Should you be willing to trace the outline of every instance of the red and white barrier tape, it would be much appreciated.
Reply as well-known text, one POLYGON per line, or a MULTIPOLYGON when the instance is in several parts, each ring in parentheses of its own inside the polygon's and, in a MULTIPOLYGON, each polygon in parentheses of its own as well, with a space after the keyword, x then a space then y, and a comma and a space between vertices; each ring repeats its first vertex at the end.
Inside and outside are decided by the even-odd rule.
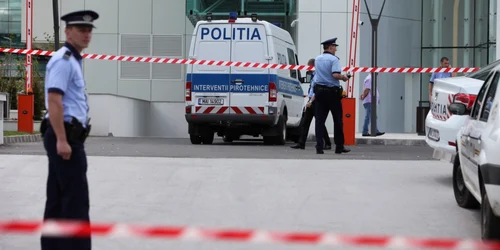
MULTIPOLYGON (((295 70, 313 70, 315 66, 299 65, 273 64, 246 62, 218 61, 214 60, 193 60, 189 59, 148 57, 126 56, 105 55, 97 54, 83 54, 82 57, 87 59, 104 60, 117 61, 138 62, 155 63, 178 64, 203 65, 212 66, 226 66, 258 68, 295 70)), ((342 71, 357 72, 368 72, 391 73, 426 73, 441 72, 464 73, 469 73, 479 70, 479 68, 420 68, 416 67, 404 68, 376 67, 378 68, 366 67, 344 67, 342 71)), ((6 53, 25 54, 48 56, 52 56, 53 51, 34 50, 6 48, 0 48, 0 52, 6 53)))
POLYGON ((0 233, 28 234, 41 233, 42 235, 74 237, 92 236, 111 237, 156 238, 162 238, 175 240, 214 241, 228 241, 250 243, 301 244, 323 246, 346 246, 390 248, 448 249, 500 249, 500 242, 486 242, 471 240, 447 239, 429 238, 425 239, 384 236, 353 236, 328 233, 286 232, 275 232, 259 230, 215 229, 207 229, 188 227, 166 226, 145 226, 121 224, 83 223, 76 221, 45 221, 47 222, 11 220, 12 221, 0 221, 0 233))

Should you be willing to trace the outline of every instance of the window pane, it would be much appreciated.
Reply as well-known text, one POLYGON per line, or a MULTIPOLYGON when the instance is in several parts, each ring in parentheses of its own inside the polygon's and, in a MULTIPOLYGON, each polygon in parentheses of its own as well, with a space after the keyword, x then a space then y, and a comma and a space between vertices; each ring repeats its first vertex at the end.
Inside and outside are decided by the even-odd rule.
POLYGON ((21 23, 20 21, 18 22, 9 22, 9 33, 18 34, 22 33, 21 32, 21 23))
POLYGON ((9 12, 9 21, 13 21, 20 22, 21 20, 21 10, 19 9, 10 9, 9 12))
POLYGON ((497 73, 492 81, 489 89, 485 99, 484 98, 484 103, 483 108, 480 119, 487 122, 491 108, 492 103, 493 103, 497 88, 500 74, 497 73))
POLYGON ((12 9, 19 9, 20 11, 21 7, 21 0, 10 0, 9 3, 9 8, 12 9))
POLYGON ((466 6, 465 1, 443 0, 423 0, 423 25, 422 36, 423 40, 422 47, 442 47, 473 46, 474 42, 474 33, 472 29, 474 26, 474 1, 470 1, 470 4, 466 6), (455 6, 456 2, 458 5, 457 11, 455 11, 455 6))

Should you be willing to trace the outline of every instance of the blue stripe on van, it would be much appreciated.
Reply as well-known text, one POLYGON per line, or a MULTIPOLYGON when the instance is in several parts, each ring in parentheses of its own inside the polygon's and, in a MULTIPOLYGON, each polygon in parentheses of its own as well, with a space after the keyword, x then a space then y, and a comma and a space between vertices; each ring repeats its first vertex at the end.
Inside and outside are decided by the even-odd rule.
POLYGON ((264 93, 269 91, 269 87, 268 85, 270 81, 275 82, 279 92, 302 97, 304 94, 299 81, 282 77, 275 74, 187 74, 186 81, 192 81, 192 92, 222 92, 245 93, 264 93), (231 81, 236 79, 244 80, 244 83, 239 85, 231 84, 231 81))

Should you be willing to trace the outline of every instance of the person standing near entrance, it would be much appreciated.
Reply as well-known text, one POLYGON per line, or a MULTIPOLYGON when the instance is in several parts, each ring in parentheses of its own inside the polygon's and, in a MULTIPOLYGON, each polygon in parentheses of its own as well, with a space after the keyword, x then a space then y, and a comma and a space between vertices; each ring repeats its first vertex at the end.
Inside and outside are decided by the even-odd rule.
MULTIPOLYGON (((368 74, 364 81, 364 90, 360 97, 360 98, 363 102, 363 106, 365 109, 365 117, 363 127, 362 136, 371 136, 368 132, 368 127, 370 123, 371 117, 372 100, 371 83, 372 83, 371 78, 371 74, 368 74)), ((380 98, 378 89, 377 88, 376 93, 377 105, 380 104, 380 98)), ((376 136, 380 136, 385 134, 385 132, 381 132, 379 131, 377 126, 376 125, 377 129, 376 136)), ((373 122, 377 123, 377 120, 373 122)))
MULTIPOLYGON (((456 76, 456 74, 455 73, 447 72, 433 72, 430 79, 429 84, 429 90, 428 88, 429 96, 429 100, 432 100, 432 92, 434 84, 434 80, 440 78, 447 78, 456 76)), ((442 57, 440 60, 441 68, 450 68, 449 59, 446 57, 442 57)))
MULTIPOLYGON (((89 195, 87 177, 87 160, 84 143, 90 131, 90 127, 88 115, 89 110, 86 92, 86 86, 83 76, 81 51, 88 46, 91 40, 94 20, 98 19, 99 15, 95 11, 86 10, 66 14, 60 18, 66 22, 65 32, 66 36, 66 44, 54 54, 47 64, 45 87, 45 102, 47 113, 39 129, 44 139, 44 146, 48 159, 48 176, 46 190, 46 199, 44 215, 44 220, 77 220, 82 223, 90 223, 89 214, 89 195)), ((42 235, 41 240, 41 250, 91 250, 91 236, 73 237, 59 237, 42 235)))
POLYGON ((336 145, 335 153, 338 154, 351 152, 350 150, 344 147, 343 119, 342 102, 343 89, 340 83, 340 79, 345 82, 349 79, 346 75, 342 75, 339 58, 335 54, 338 44, 336 44, 337 37, 320 43, 323 45, 324 53, 315 58, 315 69, 316 71, 313 92, 314 90, 315 114, 316 121, 315 126, 316 141, 317 139, 316 150, 316 154, 324 154, 323 147, 324 130, 325 122, 329 112, 332 113, 334 124, 334 141, 336 145))

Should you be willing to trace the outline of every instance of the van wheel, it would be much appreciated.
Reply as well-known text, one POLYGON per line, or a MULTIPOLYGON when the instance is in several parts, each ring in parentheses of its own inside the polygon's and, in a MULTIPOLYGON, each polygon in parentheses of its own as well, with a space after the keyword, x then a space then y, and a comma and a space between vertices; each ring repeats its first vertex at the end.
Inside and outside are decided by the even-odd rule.
POLYGON ((274 145, 275 141, 275 137, 273 136, 265 136, 263 137, 264 145, 274 145))
POLYGON ((484 191, 482 196, 481 213, 481 231, 483 240, 500 240, 500 217, 495 216, 492 210, 487 193, 484 191))
POLYGON ((202 143, 202 139, 201 136, 194 135, 190 135, 190 140, 192 144, 200 144, 202 143))
POLYGON ((465 185, 465 183, 462 172, 460 162, 458 154, 455 158, 453 166, 453 187, 455 199, 458 205, 463 208, 475 208, 479 207, 479 203, 467 188, 465 185))
POLYGON ((208 132, 204 134, 203 133, 202 140, 203 144, 213 144, 214 139, 214 135, 215 136, 213 132, 212 133, 208 133, 208 132))
POLYGON ((276 145, 285 145, 286 143, 287 134, 286 121, 286 116, 282 115, 281 115, 279 119, 277 128, 279 129, 278 134, 275 139, 276 141, 276 145))

